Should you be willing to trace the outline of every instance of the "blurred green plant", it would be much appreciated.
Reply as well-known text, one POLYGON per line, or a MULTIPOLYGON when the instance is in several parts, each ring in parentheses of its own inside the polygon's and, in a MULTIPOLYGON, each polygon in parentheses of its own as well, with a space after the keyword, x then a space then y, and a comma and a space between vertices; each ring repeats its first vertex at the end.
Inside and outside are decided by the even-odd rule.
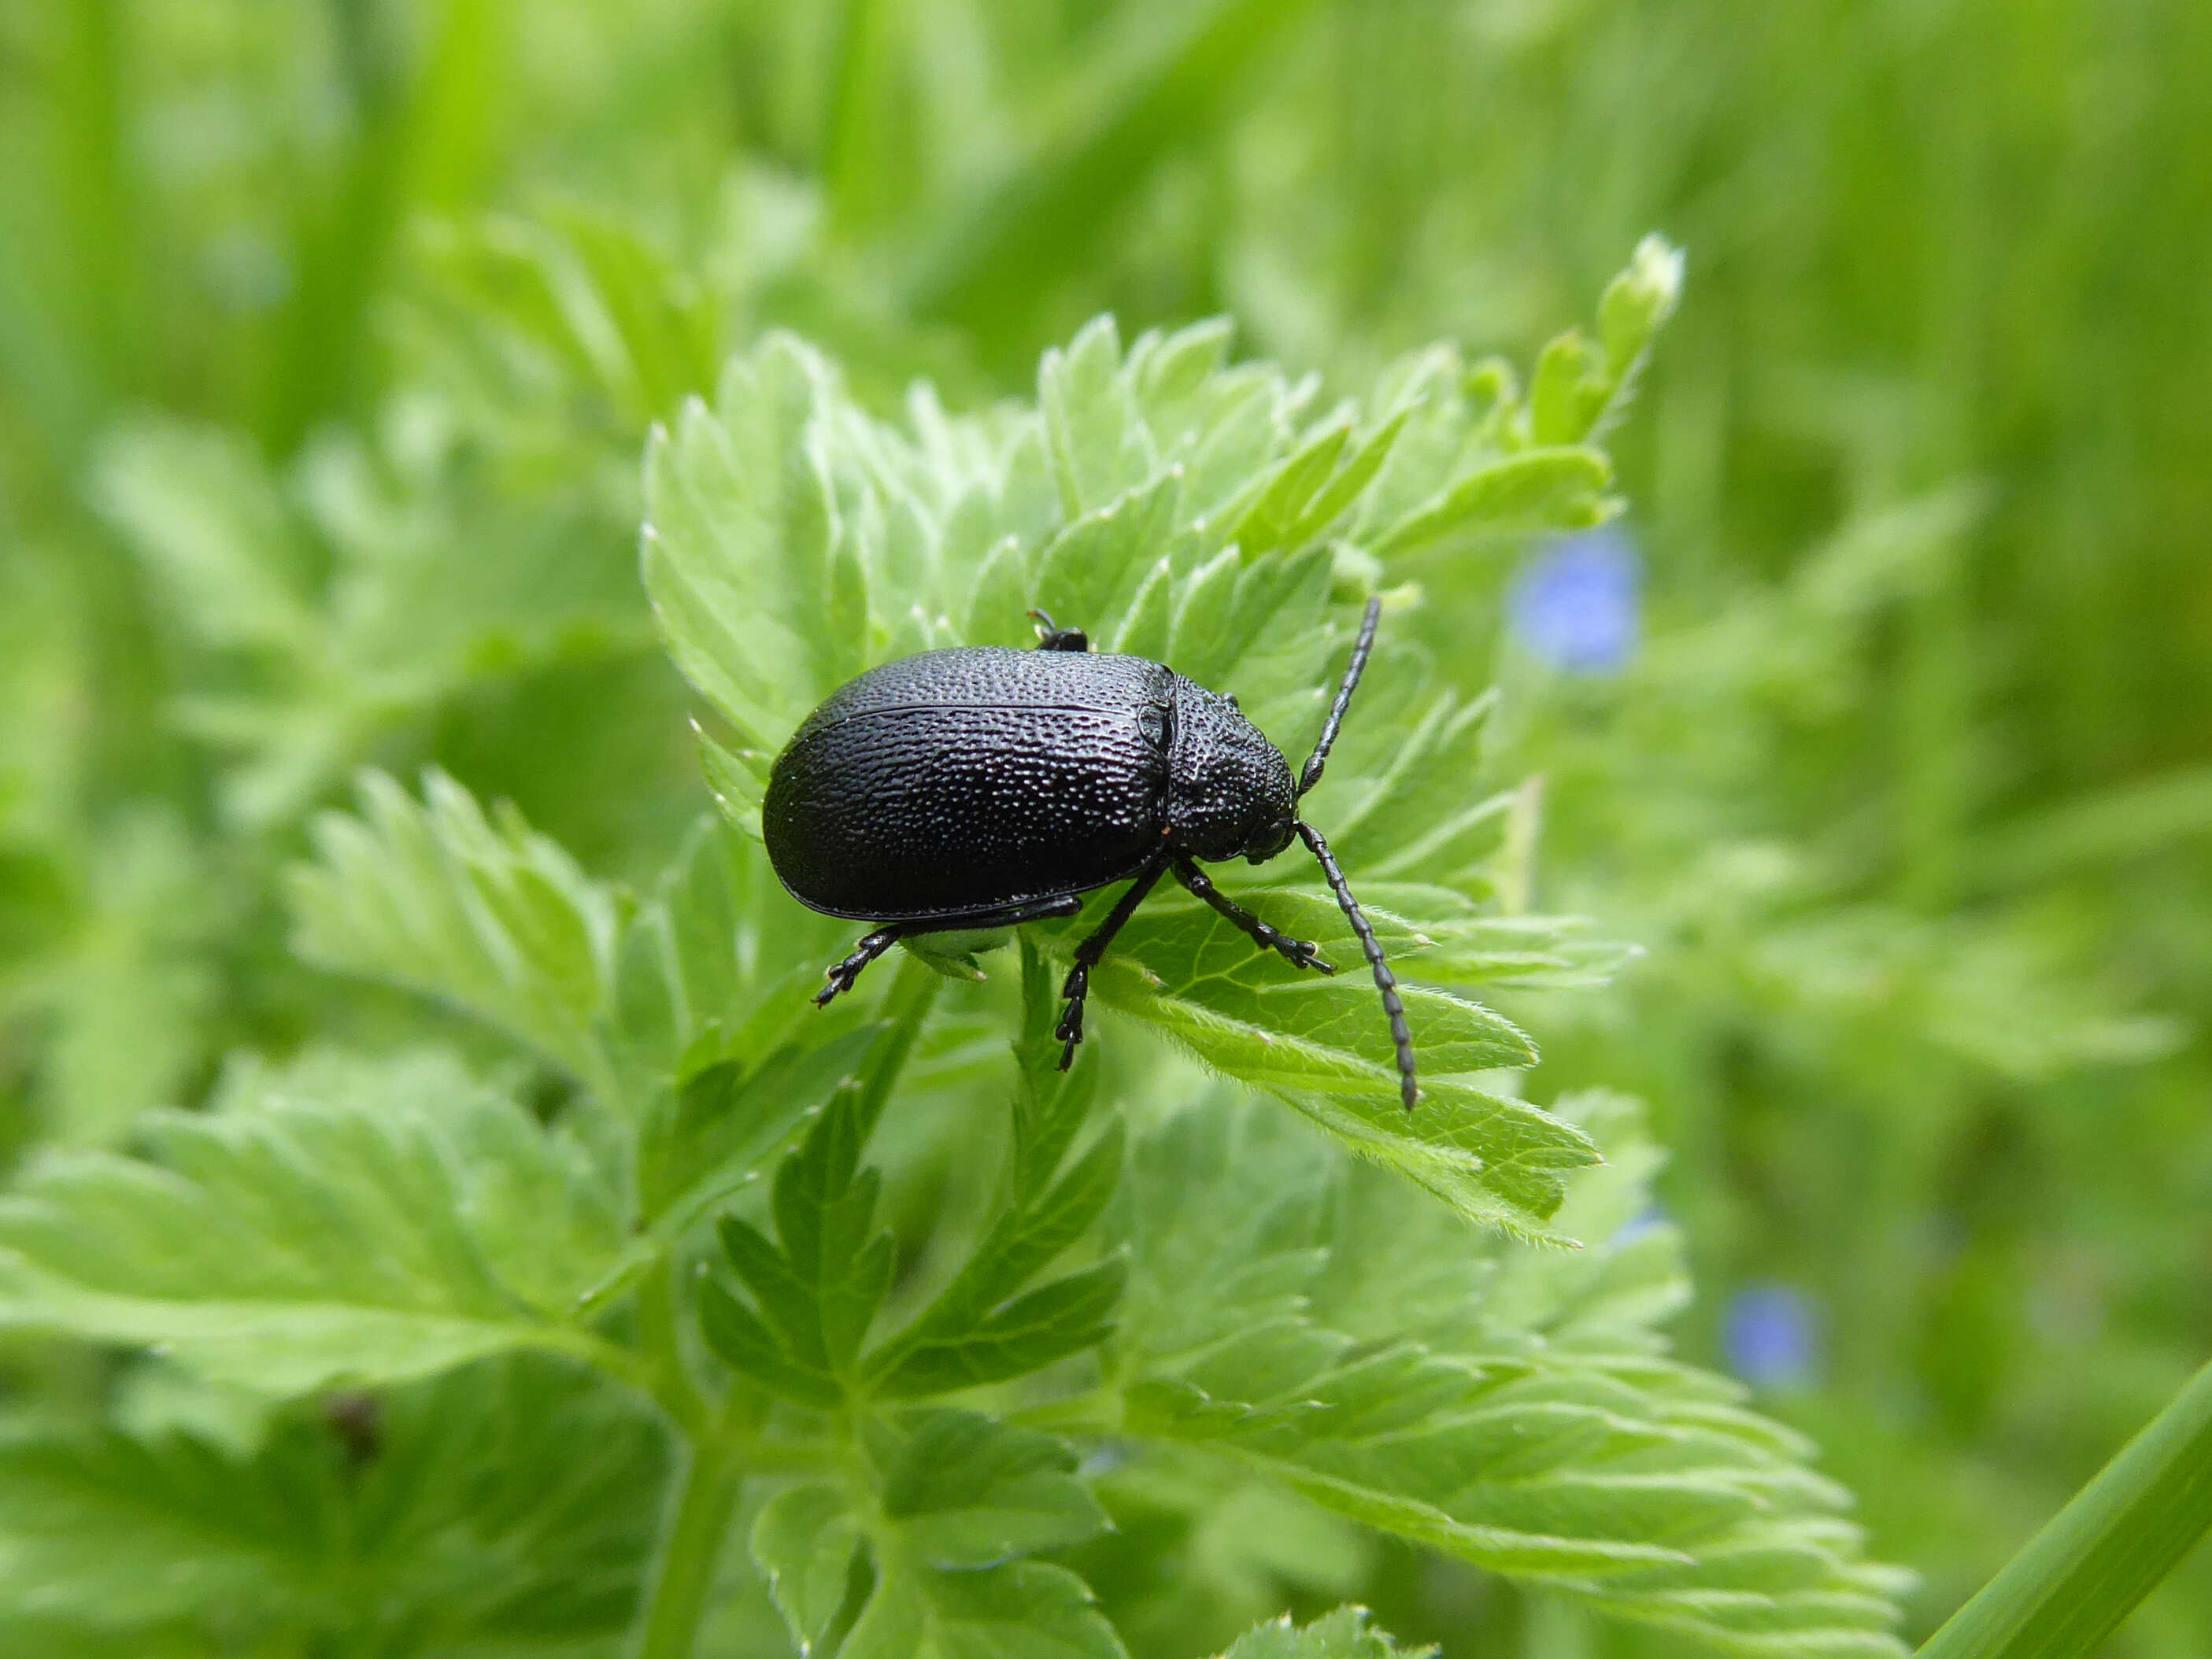
MULTIPOLYGON (((1388 588, 1404 659, 1361 718, 1419 739, 1485 863, 1407 878, 1479 907, 1471 931, 1424 953, 1498 964, 1439 988, 1544 1039, 1548 1093, 1632 1084, 1674 1158, 1656 1182, 1708 1294, 1679 1322, 1686 1352, 1724 1359, 1747 1291, 1795 1309, 1806 1346, 1761 1405, 1818 1436, 1885 1554, 1923 1570, 1907 1628, 1929 1632, 2202 1360, 2212 973, 2204 568, 2209 113, 2188 69, 2212 55, 2212 14, 2188 5, 1899 8, 1376 0, 1306 6, 925 0, 911 5, 375 0, 211 12, 181 0, 76 0, 0 15, 0 1139, 13 1158, 139 1146, 144 1110, 228 1101, 245 1053, 446 1054, 541 1121, 615 1088, 672 1118, 640 1184, 667 1230, 693 1229, 771 1155, 726 1139, 708 1085, 683 1114, 653 1074, 715 996, 793 1000, 688 942, 682 912, 768 878, 753 855, 699 856, 685 700, 632 580, 647 428, 776 325, 814 339, 873 458, 918 374, 962 410, 1024 387, 1041 344, 1110 309, 1128 332, 1232 312, 1313 433, 1341 387, 1377 388, 1355 436, 1375 436, 1407 349, 1441 335, 1526 357, 1652 223, 1693 248, 1695 295, 1613 447, 1632 521, 1629 625, 1607 672, 1558 672, 1508 615, 1527 537, 1445 542, 1328 573, 1331 594, 1388 588), (298 967, 283 873, 360 768, 453 783, 373 786, 322 866, 362 881, 296 931, 330 959, 474 999, 475 1018, 298 967), (377 903, 385 878, 439 890, 440 983, 377 903), (1638 969, 1589 994, 1622 954, 1537 912, 1584 911, 1649 951, 1638 969), (592 986, 683 985, 647 1038, 592 986), (541 977, 478 924, 488 913, 558 967, 541 977), (603 961, 605 927, 664 978, 603 961)), ((1467 1652, 1641 1655, 1662 1641, 1388 1543, 1224 1461, 1156 1452, 1090 1480, 1120 1528, 1068 1554, 1143 1651, 1218 1650, 1249 1620, 1364 1600, 1384 1626, 1467 1652)), ((997 1130, 1011 1006, 989 988, 941 990, 870 1145, 903 1273, 950 1272, 991 1203, 990 1171, 951 1157, 997 1130)), ((244 1458, 285 1440, 344 1461, 360 1438, 101 1348, 21 1334, 0 1343, 9 1430, 209 1435, 244 1458)), ((1102 1080, 1125 1106, 1197 1091, 1137 1033, 1218 1013, 1131 985, 1102 1080)), ((2184 1659, 2212 1644, 2212 1578, 2190 1563, 2109 1644, 2124 1659, 2184 1659)), ((706 1593, 715 1650, 775 1651, 781 1616, 738 1565, 706 1593)), ((785 1089, 826 1091, 873 1039, 859 1028, 785 1089)), ((1534 1167, 1505 1182, 1516 1209, 1589 1175, 1534 1167)), ((965 489, 998 465, 996 439, 957 468, 965 489)), ((53 1621, 20 1638, 44 1656, 76 1641, 53 1621)), ((323 1584, 384 1569, 331 1553, 323 1584)))

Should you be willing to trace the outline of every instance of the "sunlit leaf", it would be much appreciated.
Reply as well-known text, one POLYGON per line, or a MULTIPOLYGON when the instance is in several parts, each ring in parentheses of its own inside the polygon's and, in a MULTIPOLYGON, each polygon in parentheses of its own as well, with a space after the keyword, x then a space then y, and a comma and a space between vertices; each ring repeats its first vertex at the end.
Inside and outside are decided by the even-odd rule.
POLYGON ((1566 1212, 1595 1246, 1580 1255, 1469 1236, 1438 1212, 1381 1205, 1264 1115, 1213 1107, 1182 1116, 1139 1152, 1131 1296, 1118 1341, 1139 1359, 1125 1420, 1133 1433, 1232 1459, 1360 1523, 1587 1598, 1608 1614, 1691 1631, 1733 1651, 1894 1655, 1895 1575, 1865 1562, 1838 1489, 1810 1471, 1799 1437, 1745 1411, 1733 1385, 1666 1359, 1647 1324, 1679 1303, 1680 1262, 1666 1229, 1628 1230, 1652 1162, 1626 1102, 1597 1098, 1566 1103, 1623 1161, 1576 1177, 1566 1212))
POLYGON ((0 1324, 161 1350, 204 1374, 275 1393, 295 1393, 336 1383, 401 1380, 518 1347, 596 1353, 594 1340, 568 1321, 578 1298, 612 1263, 622 1244, 620 1202, 585 1151, 443 1062, 386 1066, 309 1066, 295 1076, 248 1074, 220 1111, 150 1117, 141 1130, 145 1157, 58 1153, 42 1159, 0 1204, 0 1324))
POLYGON ((617 897, 586 876, 562 848, 532 830, 511 810, 489 818, 465 791, 440 773, 428 775, 419 805, 384 775, 371 773, 360 781, 363 817, 327 814, 315 824, 319 862, 293 868, 290 884, 297 950, 321 965, 399 983, 447 1000, 501 1028, 612 1095, 611 1063, 594 1028, 609 1002, 623 913, 617 897))

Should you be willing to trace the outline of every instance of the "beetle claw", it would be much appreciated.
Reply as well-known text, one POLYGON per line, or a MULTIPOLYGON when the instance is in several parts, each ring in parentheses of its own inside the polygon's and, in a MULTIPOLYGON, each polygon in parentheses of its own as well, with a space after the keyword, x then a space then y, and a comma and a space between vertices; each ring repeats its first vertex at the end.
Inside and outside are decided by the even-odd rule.
POLYGON ((1333 975, 1337 970, 1334 965, 1319 956, 1319 945, 1316 942, 1288 939, 1278 934, 1272 942, 1277 951, 1297 968, 1312 969, 1327 975, 1333 975))

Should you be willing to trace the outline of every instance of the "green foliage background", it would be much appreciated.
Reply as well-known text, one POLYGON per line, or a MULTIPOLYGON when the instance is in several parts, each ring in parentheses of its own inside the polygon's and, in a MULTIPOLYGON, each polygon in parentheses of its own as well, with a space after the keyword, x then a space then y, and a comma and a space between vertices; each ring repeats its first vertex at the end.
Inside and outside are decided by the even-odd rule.
MULTIPOLYGON (((1454 1655, 1655 1651, 1620 1613, 1775 1621, 1785 1556, 1821 1585, 1799 1616, 1922 1635, 2198 1364, 2212 1337, 2212 12, 2177 2, 80 0, 0 11, 0 1651, 610 1651, 663 1522, 665 1422, 758 1474, 707 1651, 832 1630, 853 1652, 1013 1623, 1098 1651, 1087 1582, 1133 1652, 1369 1656, 1383 1639, 1343 1613, 1305 1632, 1238 1631, 1355 1601, 1454 1655), (1244 692, 1289 747, 1353 599, 1390 595, 1392 641, 1316 806, 1376 905, 1431 941, 1429 1030, 1472 1073, 1457 1139, 1362 1111, 1375 1035, 1324 1007, 1280 1013, 1267 967, 1165 902, 1066 1100, 1036 1064, 1037 986, 1062 943, 982 957, 989 983, 940 985, 919 962, 882 964, 876 1001, 815 1020, 803 1008, 818 964, 846 938, 782 901, 743 834, 701 824, 788 720, 866 659, 1018 629, 1018 603, 1059 580, 1082 618, 1244 692), (1507 632, 1504 594, 1529 543, 1618 499, 1646 562, 1643 640, 1620 672, 1563 675, 1507 632), (1413 1484, 1372 1442, 1268 1414, 1413 1399, 1455 1436, 1484 1411, 1575 1413, 1607 1431, 1561 1450, 1595 1506, 1495 1482, 1480 1514, 1413 1484), (1739 1289, 1782 1281, 1815 1312, 1819 1352, 1799 1385, 1757 1395, 1754 1418, 1714 1375, 1739 1289), (1612 407, 1621 342, 1640 341, 1656 246, 1587 346, 1544 343, 1587 317, 1647 231, 1686 249, 1686 283, 1632 404, 1612 407), (832 1281, 781 1322, 761 1287, 801 1212, 762 1201, 801 1184, 862 1230, 832 1281), (1517 1553, 1509 1534, 1686 1544, 1685 1583, 1517 1553), (720 1358, 654 1332, 677 1266, 709 1266, 720 1358), (1771 1568, 1736 1611, 1687 1600, 1754 1554, 1771 1568), (1910 1588, 1859 1558, 1827 1477, 1855 1492, 1872 1558, 1910 1565, 1910 1588), (763 457, 795 481, 744 544, 763 457), (375 1455, 351 1461, 354 1390, 380 1401, 375 1455), (1358 553, 1296 561, 1347 511, 1358 553), (859 527, 811 544, 806 490, 859 527), (1210 1083, 1188 1049, 1304 1110, 1210 1083), (878 1582, 863 1601, 840 1575, 863 1534, 878 1582), (1266 614, 1285 648, 1221 654, 1266 614)), ((2212 1648, 2212 1575, 2188 1562, 2113 1643, 2127 1656, 2212 1648)), ((1322 933, 1325 902, 1286 867, 1267 897, 1322 933)))

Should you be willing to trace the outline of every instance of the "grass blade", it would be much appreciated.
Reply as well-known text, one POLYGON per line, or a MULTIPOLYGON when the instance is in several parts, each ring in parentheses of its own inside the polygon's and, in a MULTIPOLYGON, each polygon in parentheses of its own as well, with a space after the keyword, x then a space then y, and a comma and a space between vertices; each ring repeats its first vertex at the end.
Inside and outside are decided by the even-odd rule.
POLYGON ((2212 1364, 2207 1367, 1920 1650, 1920 1659, 2067 1659, 2092 1654, 2212 1524, 2212 1364))

